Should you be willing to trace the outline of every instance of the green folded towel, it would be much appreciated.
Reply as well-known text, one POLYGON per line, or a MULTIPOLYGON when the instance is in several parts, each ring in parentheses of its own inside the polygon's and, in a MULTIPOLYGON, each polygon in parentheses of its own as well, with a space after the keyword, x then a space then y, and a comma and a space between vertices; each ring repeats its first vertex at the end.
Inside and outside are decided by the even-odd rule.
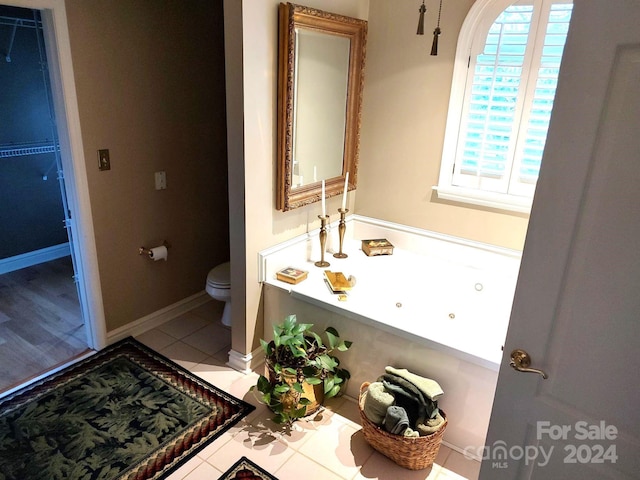
POLYGON ((394 404, 395 399, 393 395, 385 389, 384 385, 380 382, 372 382, 367 388, 363 395, 363 410, 367 418, 373 423, 379 426, 383 424, 387 409, 394 404))
POLYGON ((387 410, 383 423, 385 430, 392 434, 403 435, 405 431, 409 426, 409 419, 404 408, 392 405, 387 410))
POLYGON ((426 396, 430 399, 435 401, 444 394, 443 390, 438 383, 434 380, 422 377, 410 372, 406 369, 397 369, 388 365, 384 370, 388 373, 399 376, 410 382, 414 385, 426 396))
POLYGON ((412 428, 419 422, 428 417, 427 410, 428 405, 426 403, 423 395, 419 392, 415 386, 400 377, 390 374, 384 374, 378 379, 387 391, 394 395, 395 399, 395 404, 404 408, 407 413, 412 428))
POLYGON ((400 376, 390 373, 385 373, 377 380, 382 382, 385 388, 394 395, 396 400, 395 404, 405 408, 409 417, 411 426, 414 427, 417 423, 421 423, 426 418, 433 418, 437 410, 437 402, 430 399, 419 389, 414 384, 400 376))

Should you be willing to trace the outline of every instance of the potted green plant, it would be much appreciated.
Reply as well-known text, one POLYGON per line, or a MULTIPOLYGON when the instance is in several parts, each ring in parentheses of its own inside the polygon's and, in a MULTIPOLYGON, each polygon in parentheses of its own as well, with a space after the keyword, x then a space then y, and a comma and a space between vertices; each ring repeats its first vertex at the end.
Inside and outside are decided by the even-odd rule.
POLYGON ((325 341, 317 333, 312 330, 313 324, 298 323, 295 315, 289 315, 281 324, 275 325, 273 329, 274 339, 268 342, 262 339, 260 341, 265 354, 265 375, 260 376, 256 385, 251 387, 251 391, 256 389, 260 392, 262 401, 275 413, 273 419, 276 423, 289 425, 298 419, 316 412, 325 399, 333 397, 342 392, 351 373, 340 366, 340 360, 332 354, 335 350, 344 351, 349 349, 353 342, 341 340, 335 328, 329 327, 324 331, 325 341))

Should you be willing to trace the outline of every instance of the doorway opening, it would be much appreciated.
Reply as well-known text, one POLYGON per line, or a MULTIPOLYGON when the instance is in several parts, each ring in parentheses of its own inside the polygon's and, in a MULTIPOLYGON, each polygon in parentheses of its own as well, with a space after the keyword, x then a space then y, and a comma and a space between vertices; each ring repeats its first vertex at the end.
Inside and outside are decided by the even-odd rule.
POLYGON ((89 342, 81 299, 83 293, 76 272, 71 215, 67 196, 59 134, 54 105, 54 97, 48 65, 43 24, 40 11, 21 7, 0 5, 0 109, 3 127, 0 132, 0 298, 0 394, 65 363, 89 350, 89 342))

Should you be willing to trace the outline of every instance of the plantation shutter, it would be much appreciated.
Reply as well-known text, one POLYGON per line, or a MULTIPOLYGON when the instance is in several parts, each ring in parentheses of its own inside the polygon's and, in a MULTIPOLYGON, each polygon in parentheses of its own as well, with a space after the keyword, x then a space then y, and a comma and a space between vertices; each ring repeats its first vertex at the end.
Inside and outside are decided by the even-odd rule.
POLYGON ((452 185, 511 195, 532 196, 539 171, 553 104, 562 54, 568 30, 572 4, 566 1, 538 0, 525 0, 513 4, 505 9, 487 29, 478 33, 471 48, 466 89, 452 181, 452 185))

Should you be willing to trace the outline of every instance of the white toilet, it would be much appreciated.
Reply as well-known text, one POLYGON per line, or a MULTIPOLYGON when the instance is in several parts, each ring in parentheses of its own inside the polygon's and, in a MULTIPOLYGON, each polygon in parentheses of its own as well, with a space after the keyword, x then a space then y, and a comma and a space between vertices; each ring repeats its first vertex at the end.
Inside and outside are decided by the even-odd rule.
POLYGON ((206 292, 214 299, 225 303, 224 309, 221 321, 224 326, 231 327, 231 307, 230 262, 226 262, 219 265, 210 270, 207 277, 206 284, 206 292))

